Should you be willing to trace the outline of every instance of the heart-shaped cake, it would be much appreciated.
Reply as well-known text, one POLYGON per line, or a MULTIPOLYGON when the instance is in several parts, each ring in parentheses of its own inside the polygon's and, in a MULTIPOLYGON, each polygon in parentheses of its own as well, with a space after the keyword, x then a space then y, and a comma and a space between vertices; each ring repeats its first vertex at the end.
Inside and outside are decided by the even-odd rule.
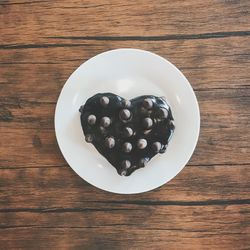
POLYGON ((88 99, 85 104, 80 107, 81 117, 81 123, 86 141, 93 144, 98 151, 114 166, 119 174, 124 176, 128 176, 136 170, 145 166, 153 156, 159 153, 164 153, 175 128, 171 109, 164 98, 151 95, 146 95, 137 97, 131 100, 127 100, 121 97, 111 93, 104 93, 102 94, 97 94, 88 99))

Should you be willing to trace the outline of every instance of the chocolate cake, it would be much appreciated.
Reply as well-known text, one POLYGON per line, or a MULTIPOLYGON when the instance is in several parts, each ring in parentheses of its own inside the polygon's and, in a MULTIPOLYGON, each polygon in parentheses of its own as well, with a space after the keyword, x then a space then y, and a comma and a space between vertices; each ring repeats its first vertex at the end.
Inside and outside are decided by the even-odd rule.
POLYGON ((99 93, 89 98, 84 105, 81 106, 79 110, 81 114, 81 123, 86 142, 92 143, 95 147, 116 169, 118 173, 123 176, 128 176, 136 170, 145 166, 153 156, 159 153, 161 154, 165 152, 170 139, 175 129, 173 116, 170 108, 164 97, 158 97, 151 95, 140 96, 130 100, 126 100, 121 97, 111 93, 99 93))

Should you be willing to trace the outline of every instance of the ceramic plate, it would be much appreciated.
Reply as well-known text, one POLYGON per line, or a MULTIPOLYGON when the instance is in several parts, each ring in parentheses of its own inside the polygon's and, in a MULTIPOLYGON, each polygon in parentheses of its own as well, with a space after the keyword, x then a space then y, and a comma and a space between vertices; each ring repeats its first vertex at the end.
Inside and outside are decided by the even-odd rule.
POLYGON ((115 193, 128 194, 145 192, 156 188, 166 183, 179 173, 187 163, 191 156, 195 148, 199 136, 200 120, 199 108, 196 97, 190 84, 183 74, 172 64, 165 59, 153 53, 137 49, 118 49, 102 53, 90 59, 81 65, 69 78, 65 84, 60 94, 57 104, 55 114, 55 128, 57 140, 62 153, 68 163, 75 172, 82 178, 89 183, 101 189, 115 193), (115 168, 101 155, 97 151, 92 144, 86 143, 83 134, 80 122, 80 117, 79 108, 88 98, 97 93, 103 92, 111 92, 128 99, 143 95, 165 96, 172 110, 176 128, 167 150, 166 153, 157 155, 151 160, 145 168, 135 171, 131 176, 127 177, 119 176, 115 168))

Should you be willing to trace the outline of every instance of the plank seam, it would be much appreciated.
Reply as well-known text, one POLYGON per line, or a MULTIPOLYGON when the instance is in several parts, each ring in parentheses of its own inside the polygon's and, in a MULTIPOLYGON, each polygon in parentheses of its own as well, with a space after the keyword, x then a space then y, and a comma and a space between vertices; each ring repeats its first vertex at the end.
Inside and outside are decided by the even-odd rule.
POLYGON ((52 39, 73 40, 86 40, 90 41, 94 40, 101 41, 109 40, 114 41, 157 41, 178 40, 184 40, 203 39, 220 38, 229 37, 248 36, 250 35, 250 31, 232 31, 228 32, 214 32, 210 33, 190 34, 177 34, 161 36, 55 36, 43 37, 45 38, 52 39))
MULTIPOLYGON (((54 168, 68 168, 69 166, 66 162, 65 164, 55 165, 36 166, 32 166, 22 167, 24 166, 16 167, 0 167, 0 171, 3 170, 11 170, 28 169, 42 169, 49 168, 47 169, 54 168)), ((248 166, 250 165, 250 161, 249 163, 224 163, 206 164, 189 164, 185 166, 188 167, 212 167, 221 166, 225 167, 244 166, 248 166)))
MULTIPOLYGON (((111 201, 87 201, 95 204, 110 204, 114 205, 116 204, 123 205, 127 205, 150 206, 214 206, 237 205, 250 205, 250 199, 244 199, 240 200, 218 200, 196 201, 160 201, 140 200, 142 201, 136 200, 125 200, 115 201, 117 200, 111 201)), ((77 212, 90 212, 103 211, 124 210, 130 210, 130 208, 126 209, 127 208, 122 208, 100 209, 82 208, 78 207, 74 208, 63 208, 59 207, 57 208, 10 208, 0 209, 0 213, 26 212, 43 213, 54 213, 77 212)))
MULTIPOLYGON (((83 37, 77 36, 53 36, 45 37, 43 38, 50 39, 73 40, 92 41, 158 41, 181 40, 188 40, 207 39, 218 38, 235 37, 250 36, 250 31, 232 31, 230 32, 216 32, 212 33, 192 34, 178 34, 174 35, 156 36, 81 36, 83 37)), ((63 47, 72 47, 87 46, 91 46, 91 44, 83 44, 79 43, 73 44, 64 44, 57 43, 53 44, 1 44, 0 49, 4 50, 9 49, 25 49, 40 48, 63 47)))

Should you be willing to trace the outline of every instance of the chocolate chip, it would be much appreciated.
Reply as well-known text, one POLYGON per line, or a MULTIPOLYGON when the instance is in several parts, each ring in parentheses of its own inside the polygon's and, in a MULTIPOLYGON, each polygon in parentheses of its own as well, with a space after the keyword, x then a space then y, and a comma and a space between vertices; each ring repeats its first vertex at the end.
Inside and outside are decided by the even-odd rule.
POLYGON ((165 152, 167 148, 167 145, 162 145, 164 146, 160 149, 159 153, 161 153, 161 154, 165 152))
POLYGON ((145 167, 147 165, 148 161, 149 160, 145 158, 141 158, 139 161, 138 165, 140 166, 138 167, 145 167))
POLYGON ((131 164, 132 163, 128 160, 123 160, 121 164, 122 168, 122 169, 126 169, 130 168, 131 164))
POLYGON ((129 120, 131 116, 131 112, 127 109, 122 109, 119 114, 121 120, 129 120))
POLYGON ((101 123, 100 121, 101 126, 103 126, 105 128, 109 127, 111 123, 111 122, 110 118, 105 116, 106 117, 102 117, 101 119, 101 123))
POLYGON ((132 144, 128 142, 125 142, 122 147, 122 150, 127 153, 129 153, 132 149, 132 144))
POLYGON ((131 137, 133 134, 133 130, 129 127, 125 127, 123 133, 125 137, 131 137))
POLYGON ((123 100, 122 102, 122 106, 125 108, 130 108, 131 106, 131 101, 127 100, 123 100))
POLYGON ((126 176, 127 175, 127 171, 126 170, 122 170, 124 171, 121 171, 120 175, 122 176, 126 176))
POLYGON ((175 125, 173 120, 170 120, 169 122, 169 126, 171 130, 174 130, 175 129, 175 125))
POLYGON ((96 116, 92 114, 88 116, 87 120, 90 125, 94 125, 96 122, 96 116))
POLYGON ((152 119, 148 117, 147 117, 143 119, 143 124, 144 128, 148 129, 152 127, 153 123, 152 119))
POLYGON ((91 134, 87 134, 85 137, 86 142, 90 143, 91 142, 93 141, 93 136, 91 134))
POLYGON ((159 113, 160 118, 163 118, 161 119, 166 118, 168 117, 168 110, 164 108, 160 108, 158 113, 159 113))
POLYGON ((153 101, 149 98, 145 98, 147 99, 144 99, 143 103, 143 107, 147 109, 151 109, 153 106, 153 101))
POLYGON ((113 137, 109 137, 105 138, 105 146, 111 149, 112 148, 115 146, 115 141, 113 137))
POLYGON ((160 142, 154 142, 152 145, 152 150, 153 148, 154 152, 158 153, 160 151, 161 147, 162 146, 160 142))
POLYGON ((103 107, 106 107, 109 103, 109 98, 105 96, 104 96, 100 98, 100 102, 103 107))
POLYGON ((137 147, 140 149, 142 149, 146 148, 147 144, 147 141, 144 139, 139 139, 137 143, 137 147))

